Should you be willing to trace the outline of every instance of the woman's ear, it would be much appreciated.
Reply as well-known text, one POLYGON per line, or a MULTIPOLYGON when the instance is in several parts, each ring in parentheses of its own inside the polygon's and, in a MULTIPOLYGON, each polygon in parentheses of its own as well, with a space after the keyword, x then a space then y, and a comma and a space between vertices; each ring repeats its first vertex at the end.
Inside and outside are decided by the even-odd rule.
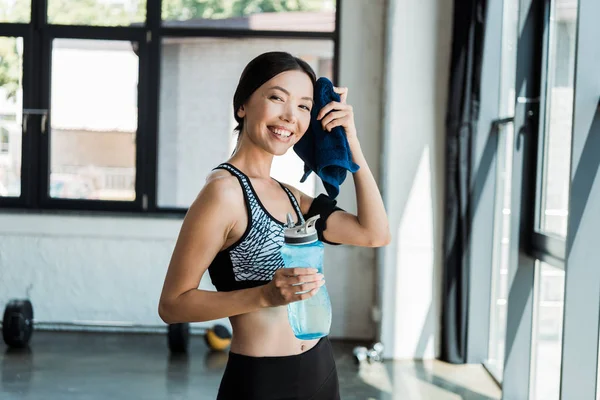
POLYGON ((242 106, 238 109, 237 114, 238 117, 243 119, 245 116, 245 111, 244 106, 242 106))

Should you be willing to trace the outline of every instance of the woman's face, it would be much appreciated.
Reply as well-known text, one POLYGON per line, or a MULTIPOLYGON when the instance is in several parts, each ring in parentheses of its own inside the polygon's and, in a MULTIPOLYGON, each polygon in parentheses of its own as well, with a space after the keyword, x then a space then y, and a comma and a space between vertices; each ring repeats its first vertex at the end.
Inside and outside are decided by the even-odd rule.
POLYGON ((302 71, 293 70, 280 73, 265 83, 255 91, 243 107, 238 110, 238 116, 244 119, 244 125, 243 134, 254 143, 270 153, 276 155, 282 155, 302 137, 309 127, 310 121, 310 112, 313 106, 313 85, 308 75, 302 71))

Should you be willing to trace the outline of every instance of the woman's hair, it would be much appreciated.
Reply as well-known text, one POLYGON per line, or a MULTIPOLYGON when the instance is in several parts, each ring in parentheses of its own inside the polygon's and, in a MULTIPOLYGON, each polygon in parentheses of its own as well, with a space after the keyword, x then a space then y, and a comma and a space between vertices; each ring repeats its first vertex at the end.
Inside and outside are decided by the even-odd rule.
POLYGON ((255 58, 246 66, 241 75, 233 100, 233 105, 234 117, 238 124, 235 129, 240 135, 243 130, 243 118, 238 117, 237 113, 240 108, 251 96, 259 87, 277 75, 287 71, 296 70, 305 72, 309 77, 314 87, 316 80, 316 74, 308 63, 286 52, 268 52, 260 55, 255 58))

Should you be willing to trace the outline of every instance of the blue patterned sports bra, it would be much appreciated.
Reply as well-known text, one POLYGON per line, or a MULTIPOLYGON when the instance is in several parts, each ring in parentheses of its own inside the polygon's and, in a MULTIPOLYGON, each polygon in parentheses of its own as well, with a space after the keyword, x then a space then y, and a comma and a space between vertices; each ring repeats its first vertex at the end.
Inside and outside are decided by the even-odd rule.
MULTIPOLYGON (((248 177, 233 165, 226 163, 220 165, 215 169, 225 169, 238 178, 243 190, 248 216, 248 225, 242 237, 235 243, 218 254, 209 267, 209 273, 213 283, 218 290, 231 290, 257 286, 271 280, 275 271, 284 266, 283 260, 280 254, 280 249, 283 244, 284 224, 272 216, 261 203, 248 177)), ((301 211, 295 197, 288 188, 279 183, 288 196, 300 222, 303 218, 301 211)))
MULTIPOLYGON (((248 177, 238 169, 229 163, 224 163, 215 168, 227 170, 238 179, 242 187, 248 216, 248 224, 244 233, 240 239, 226 249, 219 252, 211 263, 208 269, 212 283, 218 291, 229 291, 259 286, 271 281, 276 270, 284 266, 280 251, 284 241, 284 232, 285 224, 273 217, 263 205, 257 195, 248 177)), ((325 220, 333 212, 341 209, 335 206, 336 202, 323 194, 319 195, 313 202, 307 214, 303 215, 296 199, 292 192, 282 184, 278 182, 288 196, 297 216, 299 222, 318 214, 322 215, 316 226, 320 239, 326 242, 323 238, 322 233, 326 228, 325 220)))

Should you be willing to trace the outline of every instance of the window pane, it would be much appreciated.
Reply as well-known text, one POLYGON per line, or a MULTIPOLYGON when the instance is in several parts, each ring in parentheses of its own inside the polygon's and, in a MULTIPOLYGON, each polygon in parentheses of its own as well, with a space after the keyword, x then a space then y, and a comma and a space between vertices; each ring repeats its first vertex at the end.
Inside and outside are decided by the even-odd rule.
POLYGON ((577 1, 565 1, 553 0, 550 24, 550 36, 548 54, 548 70, 546 93, 545 148, 540 227, 543 232, 565 237, 567 229, 567 219, 569 194, 571 140, 573 109, 573 94, 575 55, 575 45, 577 1))
POLYGON ((537 261, 536 266, 536 276, 535 283, 533 337, 532 344, 531 392, 530 400, 559 400, 562 337, 564 298, 564 288, 565 276, 564 271, 543 262, 537 261))
POLYGON ((0 23, 29 23, 31 16, 31 0, 0 0, 0 23))
POLYGON ((190 2, 179 0, 162 0, 162 18, 166 26, 174 26, 255 30, 307 31, 320 32, 333 32, 335 28, 335 18, 336 0, 231 0, 224 2, 215 0, 190 2))
POLYGON ((22 100, 23 95, 22 84, 23 58, 23 38, 0 37, 0 197, 19 197, 21 193, 22 119, 22 100))
MULTIPOLYGON (((188 207, 192 202, 204 184, 205 178, 215 166, 224 161, 231 155, 237 140, 234 134, 235 121, 233 116, 232 103, 233 95, 241 73, 246 64, 258 54, 273 50, 286 50, 304 59, 314 68, 317 75, 332 77, 333 42, 326 40, 271 39, 180 38, 167 38, 162 41, 162 52, 158 155, 158 182, 157 199, 159 207, 188 207)), ((303 164, 291 148, 289 153, 274 160, 272 172, 273 177, 293 185, 309 194, 314 193, 314 173, 303 184, 299 183, 303 170, 303 164)))
POLYGON ((146 14, 146 0, 89 0, 85 1, 77 0, 48 0, 48 22, 52 24, 71 25, 114 26, 123 26, 144 23, 146 14))
MULTIPOLYGON (((495 209, 491 296, 490 333, 487 366, 497 379, 502 382, 503 376, 507 308, 510 233, 512 168, 514 128, 511 123, 502 127, 499 133, 495 209)), ((514 115, 515 96, 516 49, 518 22, 519 0, 511 0, 504 2, 503 19, 500 87, 501 91, 499 115, 504 116, 514 115)))
POLYGON ((137 109, 138 60, 135 50, 136 44, 126 41, 109 41, 58 39, 53 42, 52 58, 51 137, 51 157, 50 196, 57 198, 116 200, 131 200, 135 199, 137 109))

